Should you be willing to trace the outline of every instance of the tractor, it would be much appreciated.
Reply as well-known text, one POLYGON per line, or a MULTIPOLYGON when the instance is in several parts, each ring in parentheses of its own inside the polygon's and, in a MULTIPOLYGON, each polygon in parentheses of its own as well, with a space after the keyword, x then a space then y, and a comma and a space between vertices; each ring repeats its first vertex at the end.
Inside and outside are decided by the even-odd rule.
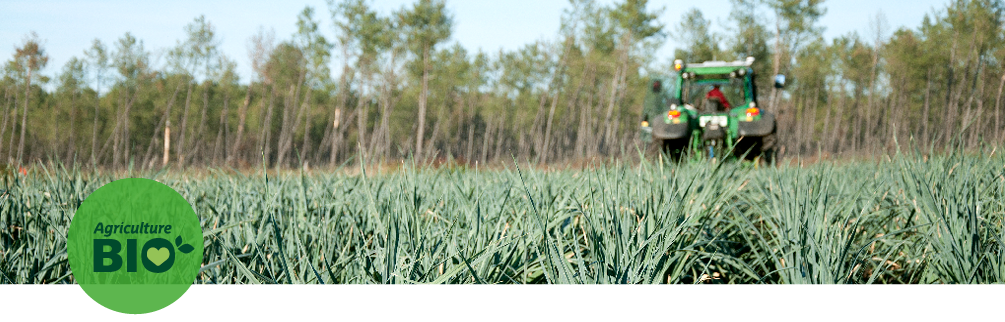
MULTIPOLYGON (((755 59, 751 57, 742 61, 728 62, 714 61, 697 64, 686 64, 680 60, 675 61, 672 73, 651 76, 642 114, 642 139, 647 142, 657 142, 663 152, 677 162, 690 153, 707 156, 711 159, 724 159, 733 157, 772 163, 775 157, 776 135, 777 128, 774 114, 763 110, 757 99, 756 75, 751 66, 755 59)), ((776 77, 775 86, 781 89, 784 85, 784 76, 780 75, 776 77)))

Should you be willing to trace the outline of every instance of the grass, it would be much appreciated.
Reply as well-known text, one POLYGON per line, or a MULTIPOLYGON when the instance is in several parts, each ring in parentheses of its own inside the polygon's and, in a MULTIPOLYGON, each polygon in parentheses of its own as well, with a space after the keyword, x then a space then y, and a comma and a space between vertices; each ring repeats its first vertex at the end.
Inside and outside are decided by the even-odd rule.
POLYGON ((110 175, 57 166, 39 166, 27 175, 6 175, 0 191, 0 283, 73 283, 65 253, 65 235, 74 210, 91 191, 119 177, 138 176, 155 179, 176 189, 193 205, 204 227, 204 263, 196 284, 311 283, 410 284, 414 283, 579 284, 721 283, 726 284, 960 283, 1001 283, 1005 277, 1005 229, 1001 226, 1005 207, 1005 159, 999 154, 983 150, 976 154, 956 153, 927 158, 901 154, 879 162, 821 163, 764 168, 733 162, 668 165, 653 161, 600 164, 587 170, 541 170, 514 163, 503 169, 402 167, 390 172, 248 174, 214 170, 196 176, 168 172, 110 175))

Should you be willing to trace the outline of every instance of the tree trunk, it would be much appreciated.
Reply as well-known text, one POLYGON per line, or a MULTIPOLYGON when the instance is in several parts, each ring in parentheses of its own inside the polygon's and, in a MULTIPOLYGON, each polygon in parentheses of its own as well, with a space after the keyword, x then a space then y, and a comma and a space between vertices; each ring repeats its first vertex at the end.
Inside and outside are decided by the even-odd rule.
MULTIPOLYGON (((468 97, 469 100, 468 104, 469 109, 468 122, 467 127, 468 125, 467 147, 465 157, 468 163, 470 163, 476 159, 474 155, 475 128, 477 127, 476 119, 477 109, 476 109, 480 102, 482 96, 477 89, 474 89, 472 94, 468 97)), ((476 75, 476 79, 480 79, 480 75, 476 75)))
MULTIPOLYGON (((613 145, 608 149, 615 152, 618 157, 621 157, 623 151, 625 146, 624 136, 620 135, 620 126, 622 125, 620 121, 623 110, 621 104, 624 100, 624 96, 628 91, 623 89, 619 91, 616 100, 616 107, 614 115, 612 137, 617 139, 611 142, 613 145)), ((627 86, 627 65, 622 75, 622 78, 620 82, 623 86, 627 86)))
POLYGON ((154 131, 145 156, 143 160, 146 169, 152 168, 154 161, 153 151, 157 144, 158 137, 163 127, 164 131, 164 149, 162 155, 162 166, 166 166, 169 159, 170 133, 170 117, 174 102, 176 101, 177 95, 180 92, 181 84, 179 84, 174 91, 166 106, 165 111, 160 121, 154 131))
POLYGON ((425 150, 427 154, 431 157, 436 158, 437 156, 436 141, 440 132, 441 124, 446 118, 443 111, 445 109, 440 109, 440 113, 433 124, 433 128, 431 132, 431 136, 429 140, 425 143, 426 145, 425 150))
POLYGON ((498 159, 502 153, 502 148, 504 143, 505 137, 505 129, 506 117, 504 116, 499 118, 499 124, 495 131, 496 138, 495 141, 495 149, 492 160, 498 159))
MULTIPOLYGON (((125 105, 122 91, 120 91, 119 96, 118 103, 115 108, 114 115, 114 120, 115 124, 110 138, 112 143, 112 169, 118 169, 119 165, 119 156, 120 158, 119 150, 121 137, 122 115, 121 111, 124 110, 123 105, 125 105)), ((108 144, 107 140, 99 156, 104 156, 107 149, 108 144)))
MULTIPOLYGON (((339 127, 341 119, 341 114, 342 108, 336 107, 332 113, 332 117, 328 125, 332 129, 328 132, 330 137, 328 137, 329 151, 329 166, 333 168, 337 160, 338 144, 340 140, 337 138, 341 136, 341 130, 339 127)), ((346 95, 339 95, 344 97, 346 95)), ((344 108, 344 102, 342 105, 344 108)))
MULTIPOLYGON (((4 150, 5 147, 8 152, 8 159, 9 159, 9 151, 13 149, 8 145, 2 145, 2 139, 6 133, 7 128, 10 120, 10 114, 12 111, 10 103, 13 101, 14 111, 16 111, 17 107, 17 91, 16 84, 14 89, 15 97, 12 101, 11 96, 11 91, 9 86, 6 88, 4 97, 5 101, 2 125, 0 123, 0 152, 1 154, 4 150)), ((13 127, 12 130, 13 133, 13 127)))
POLYGON ((8 139, 7 147, 7 159, 9 163, 13 163, 14 151, 14 139, 16 135, 16 127, 18 112, 18 102, 19 89, 15 87, 15 98, 13 107, 11 110, 11 117, 9 125, 11 131, 10 135, 8 139))
POLYGON ((300 162, 304 163, 307 159, 307 156, 310 150, 310 136, 311 124, 310 120, 311 114, 311 106, 310 100, 313 88, 308 85, 307 93, 302 102, 303 126, 304 133, 302 137, 302 143, 300 157, 300 162))
POLYGON ((959 34, 957 31, 954 35, 950 55, 949 65, 947 63, 947 82, 945 103, 944 105, 947 110, 946 118, 942 120, 942 124, 941 128, 946 134, 942 139, 944 144, 949 142, 951 135, 955 130, 953 127, 955 123, 955 108, 951 107, 954 85, 954 66, 956 63, 956 53, 958 45, 958 40, 959 34))
POLYGON ((486 116, 486 127, 484 132, 483 132, 481 157, 480 160, 483 164, 487 162, 488 155, 490 146, 490 140, 492 136, 493 128, 496 121, 490 116, 486 116))
POLYGON ((233 161, 236 159, 240 159, 239 150, 242 142, 246 124, 246 119, 248 108, 249 108, 252 96, 252 89, 254 84, 249 84, 247 90, 246 96, 244 101, 238 112, 239 116, 237 132, 232 146, 230 155, 227 158, 227 163, 233 165, 233 161))
POLYGON ((128 99, 125 110, 123 114, 123 126, 122 131, 123 135, 121 140, 123 147, 122 146, 123 156, 123 162, 128 164, 132 159, 132 151, 130 131, 130 121, 131 109, 135 102, 139 96, 140 87, 137 85, 133 93, 132 97, 128 99))
POLYGON ((291 119, 292 123, 287 132, 285 154, 289 160, 286 164, 290 164, 292 161, 294 150, 293 141, 295 133, 301 122, 304 110, 304 107, 300 98, 301 91, 305 81, 306 75, 306 71, 302 71, 299 79, 295 87, 295 90, 292 96, 292 112, 294 117, 291 119))
MULTIPOLYGON (((985 130, 984 125, 985 123, 983 115, 984 110, 983 106, 984 98, 983 100, 985 86, 987 82, 980 81, 984 69, 979 66, 977 76, 974 81, 978 82, 976 94, 976 112, 974 112, 968 121, 972 121, 972 125, 970 133, 970 147, 974 147, 978 143, 978 139, 983 136, 985 130)), ((972 93, 972 99, 974 96, 972 93)), ((968 103, 968 109, 970 109, 968 103)))
POLYGON ((570 154, 569 148, 573 146, 572 139, 575 127, 574 123, 577 116, 573 111, 575 106, 578 102, 579 93, 575 93, 571 99, 568 99, 567 106, 570 106, 558 121, 556 125, 557 129, 553 135, 554 147, 549 154, 549 160, 555 161, 567 159, 570 154))
POLYGON ((811 142, 817 142, 816 138, 816 124, 817 112, 819 101, 819 94, 820 88, 818 87, 814 90, 814 94, 812 97, 812 107, 810 110, 810 115, 808 119, 807 129, 805 137, 806 144, 806 148, 811 154, 812 152, 813 146, 811 146, 811 142))
POLYGON ((337 160, 338 154, 343 146, 346 134, 347 136, 348 127, 344 125, 346 120, 351 119, 343 113, 344 109, 337 109, 335 113, 335 124, 333 124, 333 137, 331 143, 332 151, 330 157, 330 164, 334 165, 337 160))
POLYGON ((306 70, 300 70, 298 80, 295 86, 291 86, 291 92, 284 101, 283 126, 281 130, 279 146, 276 168, 288 165, 286 159, 291 156, 293 139, 296 129, 299 125, 302 109, 300 106, 300 93, 301 87, 304 82, 306 75, 306 70))
MULTIPOLYGON (((780 13, 776 12, 775 40, 773 63, 773 75, 770 77, 774 77, 780 73, 782 51, 781 50, 782 45, 781 42, 781 20, 780 13)), ((776 112, 776 95, 777 89, 772 85, 769 104, 769 111, 776 112)))
MULTIPOLYGON (((829 139, 830 127, 834 106, 833 95, 828 89, 826 95, 828 96, 827 103, 827 110, 825 115, 823 127, 821 133, 821 140, 823 144, 818 143, 818 152, 822 152, 819 147, 823 145, 824 149, 829 149, 826 151, 830 152, 830 137, 829 139)), ((818 154, 818 159, 824 156, 818 154)))
POLYGON ((1000 111, 1001 105, 1001 100, 1003 92, 1003 88, 1005 88, 1005 74, 1003 74, 1001 78, 999 88, 996 96, 995 103, 994 132, 994 140, 993 138, 994 143, 1000 143, 1002 138, 1001 123, 1000 111))
POLYGON ((571 49, 573 42, 571 39, 567 38, 565 47, 563 50, 561 59, 550 84, 550 90, 554 91, 554 92, 547 119, 544 132, 543 148, 539 151, 540 155, 540 163, 543 164, 547 162, 549 152, 551 143, 551 134, 554 116, 560 95, 561 91, 561 84, 568 58, 568 53, 571 49))
POLYGON ((876 123, 872 117, 872 111, 874 108, 874 100, 876 88, 875 85, 880 55, 880 50, 882 45, 879 38, 881 37, 879 33, 877 33, 876 46, 874 49, 872 64, 870 72, 869 94, 867 100, 865 124, 867 125, 864 130, 866 137, 866 143, 869 145, 874 145, 877 138, 875 137, 877 133, 876 123))
MULTIPOLYGON (((128 160, 128 132, 126 128, 128 127, 128 116, 132 105, 138 95, 138 89, 133 93, 131 98, 127 87, 124 94, 120 94, 119 105, 115 112, 115 126, 112 135, 109 139, 112 143, 112 165, 113 169, 119 167, 119 161, 123 161, 128 160)), ((103 156, 107 150, 109 142, 107 140, 98 156, 103 156)))
POLYGON ((422 157, 423 140, 425 133, 425 121, 427 108, 428 90, 429 64, 430 46, 426 44, 423 50, 423 71, 421 89, 418 105, 418 124, 416 140, 416 146, 415 159, 421 159, 422 157))
POLYGON ((930 130, 930 124, 931 120, 929 119, 931 86, 932 84, 931 80, 932 70, 930 67, 928 70, 928 75, 926 79, 926 88, 925 92, 923 110, 921 120, 922 128, 921 132, 922 136, 922 144, 927 146, 929 144, 930 130))
POLYGON ((918 127, 918 123, 916 119, 912 117, 913 93, 905 91, 902 98, 902 107, 900 111, 901 115, 906 121, 903 128, 903 134, 899 137, 906 139, 910 146, 907 147, 916 146, 919 138, 918 127))
POLYGON ((289 134, 295 107, 294 103, 290 102, 295 95, 296 91, 296 86, 289 86, 289 93, 282 101, 282 125, 279 129, 279 136, 278 149, 276 149, 275 162, 275 167, 278 168, 286 165, 286 154, 289 148, 286 144, 286 138, 291 135, 289 134))
POLYGON ((620 78, 621 69, 619 67, 615 73, 615 75, 610 84, 610 90, 608 100, 608 105, 605 116, 603 120, 604 124, 604 132, 602 146, 608 146, 612 138, 612 125, 611 120, 613 116, 613 113, 616 100, 616 93, 618 86, 618 82, 620 78))
POLYGON ((268 161, 271 156, 271 149, 272 121, 274 110, 275 86, 270 86, 268 104, 266 110, 266 115, 263 123, 259 141, 261 145, 261 150, 265 157, 263 166, 267 168, 269 167, 268 161))
MULTIPOLYGON (((472 102, 467 103, 469 108, 469 112, 467 124, 467 128, 468 132, 466 138, 466 147, 464 156, 467 162, 474 160, 473 155, 475 128, 475 104, 476 103, 472 102)), ((477 93, 471 96, 477 97, 479 95, 477 93)), ((471 100, 475 100, 470 97, 469 98, 471 100)))
POLYGON ((17 160, 17 164, 21 165, 23 161, 22 158, 23 154, 24 142, 26 134, 26 130, 27 110, 30 99, 30 91, 32 79, 32 73, 33 71, 29 66, 27 75, 23 109, 22 114, 22 118, 18 151, 17 160))
POLYGON ((801 154, 804 134, 803 132, 804 122, 800 121, 805 117, 807 103, 805 97, 801 92, 796 98, 794 102, 794 108, 791 120, 786 118, 785 127, 792 129, 789 135, 784 136, 796 142, 787 142, 785 145, 794 147, 796 155, 801 154))
POLYGON ((856 89, 854 95, 854 100, 852 104, 855 111, 855 116, 854 125, 851 142, 851 150, 854 152, 858 152, 861 148, 861 141, 863 129, 864 118, 863 113, 863 109, 860 104, 861 96, 860 91, 856 89))
POLYGON ((443 145, 446 149, 444 156, 448 158, 455 158, 454 149, 460 150, 459 146, 457 145, 460 139, 460 128, 464 119, 463 104, 463 100, 459 93, 453 92, 447 96, 453 101, 457 112, 449 110, 446 97, 442 109, 446 115, 443 126, 444 135, 446 143, 443 145), (455 116, 456 118, 456 131, 452 130, 455 128, 455 116))
MULTIPOLYGON (((541 151, 543 148, 543 125, 542 127, 545 111, 545 106, 547 102, 547 97, 545 93, 538 94, 539 97, 539 105, 536 111, 532 125, 529 131, 517 131, 523 133, 530 137, 533 143, 533 148, 536 156, 540 159, 541 151)), ((526 136, 522 134, 521 137, 526 136)))
POLYGON ((368 151, 368 155, 379 157, 384 156, 384 151, 386 151, 389 116, 390 94, 388 94, 388 87, 386 77, 385 78, 385 82, 381 87, 378 103, 380 107, 380 123, 375 128, 373 132, 373 136, 370 141, 368 151))
POLYGON ((360 70, 364 73, 360 89, 361 98, 358 100, 356 108, 357 118, 357 139, 359 152, 364 159, 366 157, 364 147, 369 146, 366 137, 367 133, 368 115, 370 111, 369 105, 371 98, 370 92, 367 88, 370 84, 370 74, 368 66, 360 66, 360 70))
POLYGON ((209 86, 210 80, 205 80, 203 88, 203 102, 201 110, 200 124, 198 129, 194 147, 195 147, 195 152, 202 164, 208 163, 209 159, 206 152, 207 146, 205 138, 206 133, 208 109, 208 96, 210 88, 209 86))
POLYGON ((587 133, 586 140, 584 148, 584 152, 587 158, 592 158, 596 156, 598 151, 598 143, 600 141, 603 134, 600 130, 598 123, 603 121, 598 121, 595 116, 601 115, 603 108, 603 102, 606 96, 604 92, 607 85, 604 81, 600 81, 595 90, 593 97, 589 100, 591 104, 586 107, 587 111, 587 133))
POLYGON ((549 111, 545 127, 544 134, 544 140, 542 148, 539 152, 541 155, 540 159, 541 164, 546 164, 548 157, 548 152, 550 148, 551 142, 551 138, 552 126, 556 109, 558 103, 560 91, 557 88, 555 94, 550 105, 549 111))
POLYGON ((384 95, 381 120, 382 124, 380 128, 381 138, 379 150, 379 155, 388 158, 391 150, 390 119, 390 115, 393 113, 396 103, 394 91, 397 88, 398 76, 395 71, 400 53, 398 49, 392 50, 390 62, 387 72, 385 74, 384 87, 384 95))
MULTIPOLYGON (((286 149, 289 154, 290 162, 295 161, 292 160, 294 151, 293 140, 296 132, 305 117, 306 110, 309 106, 306 101, 300 101, 299 91, 300 93, 300 85, 298 85, 296 93, 293 97, 295 109, 294 110, 296 114, 293 125, 290 127, 287 139, 287 147, 286 149)), ((308 97, 310 94, 311 88, 308 86, 308 97)), ((301 85, 303 82, 303 78, 301 78, 301 85)), ((294 169, 296 166, 294 163, 294 169)))
POLYGON ((185 163, 186 157, 185 145, 186 141, 185 135, 187 131, 187 122, 190 108, 192 89, 192 81, 186 78, 187 84, 187 91, 181 125, 178 131, 179 133, 179 138, 176 147, 176 153, 177 164, 179 168, 183 168, 185 163))
POLYGON ((214 151, 213 164, 220 165, 219 160, 225 156, 221 155, 227 150, 225 146, 226 142, 224 135, 224 131, 227 124, 229 113, 229 104, 230 94, 229 90, 225 90, 224 96, 223 109, 221 113, 218 128, 218 134, 214 146, 214 151))
POLYGON ((98 77, 99 82, 97 82, 95 100, 95 106, 94 121, 92 131, 92 141, 91 158, 92 168, 97 167, 96 151, 97 153, 97 141, 98 127, 100 111, 99 112, 100 104, 100 74, 99 72, 98 77))
POLYGON ((166 120, 166 125, 163 138, 164 144, 163 148, 163 152, 162 167, 167 167, 169 160, 171 129, 170 119, 166 120))
POLYGON ((586 107, 580 106, 579 121, 578 128, 576 132, 576 138, 574 152, 575 157, 581 158, 585 156, 586 143, 588 139, 588 127, 589 123, 588 118, 588 113, 591 108, 594 95, 596 95, 591 90, 586 107))
MULTIPOLYGON (((328 121, 326 124, 325 129, 321 137, 318 148, 317 153, 314 154, 314 160, 316 164, 322 164, 323 151, 326 147, 330 147, 331 137, 332 132, 333 134, 333 122, 328 121)), ((326 120, 331 120, 332 113, 327 113, 326 120)), ((330 108, 325 111, 330 112, 330 108)))
MULTIPOLYGON (((845 141, 847 137, 847 134, 842 127, 843 121, 847 114, 845 113, 837 113, 834 121, 833 132, 830 137, 833 143, 832 151, 836 153, 840 153, 846 149, 845 145, 845 141)), ((840 97, 838 101, 838 111, 847 111, 845 104, 847 100, 847 94, 845 90, 846 86, 846 82, 841 80, 840 87, 840 97)))
POLYGON ((330 145, 329 166, 334 167, 337 160, 339 143, 341 143, 344 132, 342 126, 342 117, 347 106, 348 102, 349 88, 348 90, 349 83, 348 78, 350 73, 349 62, 349 54, 348 47, 342 46, 343 60, 343 70, 340 76, 339 87, 339 104, 333 114, 332 124, 333 130, 331 134, 330 145))
POLYGON ((589 96, 585 105, 579 107, 580 113, 578 129, 576 133, 575 154, 576 157, 586 157, 586 146, 589 139, 590 112, 592 109, 594 98, 596 94, 594 80, 594 70, 591 64, 587 61, 587 65, 583 68, 586 75, 582 83, 581 88, 588 84, 590 85, 589 96))
MULTIPOLYGON (((583 80, 580 80, 575 89, 572 93, 572 97, 568 98, 567 105, 567 111, 565 114, 564 120, 568 120, 575 117, 573 113, 577 104, 583 87, 587 83, 583 80)), ((551 122, 550 120, 548 126, 549 128, 547 133, 551 134, 550 127, 551 129, 551 122)), ((580 125, 580 131, 585 131, 582 127, 583 123, 581 120, 580 125)), ((580 148, 577 143, 577 155, 581 152, 580 148)), ((563 137, 568 138, 568 132, 565 132, 563 137)), ((581 118, 584 118, 585 113, 581 112, 581 118)), ((568 126, 568 123, 563 123, 563 126, 568 126)), ((555 154, 559 153, 558 149, 556 149, 555 154)))
POLYGON ((67 154, 65 159, 67 164, 76 164, 75 147, 75 142, 77 137, 76 133, 77 111, 76 107, 77 89, 75 88, 71 93, 70 116, 70 126, 69 133, 67 136, 68 141, 68 145, 67 154))

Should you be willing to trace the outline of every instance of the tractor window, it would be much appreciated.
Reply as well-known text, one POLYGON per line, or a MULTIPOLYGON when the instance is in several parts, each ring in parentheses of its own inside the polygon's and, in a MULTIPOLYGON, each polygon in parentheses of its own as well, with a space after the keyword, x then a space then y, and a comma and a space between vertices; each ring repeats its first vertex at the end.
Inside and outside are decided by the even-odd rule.
POLYGON ((743 79, 732 79, 728 78, 718 79, 704 79, 700 78, 696 80, 685 80, 683 88, 682 97, 684 102, 700 110, 704 108, 706 95, 712 90, 714 85, 719 85, 721 91, 725 96, 731 107, 739 106, 745 103, 746 101, 743 79))

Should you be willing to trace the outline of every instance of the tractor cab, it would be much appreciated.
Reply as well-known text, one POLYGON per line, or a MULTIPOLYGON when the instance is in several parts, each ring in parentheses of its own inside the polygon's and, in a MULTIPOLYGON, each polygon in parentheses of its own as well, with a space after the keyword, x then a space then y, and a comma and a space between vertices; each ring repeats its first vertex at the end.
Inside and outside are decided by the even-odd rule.
POLYGON ((745 85, 743 80, 734 78, 730 79, 706 78, 697 80, 685 80, 682 92, 683 101, 686 107, 695 109, 703 113, 714 113, 725 112, 739 105, 747 105, 752 99, 748 99, 748 94, 744 89, 745 85))
POLYGON ((701 141, 707 145, 718 146, 729 145, 734 138, 731 134, 736 132, 738 119, 729 116, 739 114, 756 105, 756 92, 753 81, 754 73, 750 66, 754 59, 749 59, 745 61, 731 62, 707 62, 699 64, 685 64, 681 61, 677 61, 674 65, 681 75, 681 91, 680 95, 686 108, 698 111, 698 126, 701 131, 701 141))

